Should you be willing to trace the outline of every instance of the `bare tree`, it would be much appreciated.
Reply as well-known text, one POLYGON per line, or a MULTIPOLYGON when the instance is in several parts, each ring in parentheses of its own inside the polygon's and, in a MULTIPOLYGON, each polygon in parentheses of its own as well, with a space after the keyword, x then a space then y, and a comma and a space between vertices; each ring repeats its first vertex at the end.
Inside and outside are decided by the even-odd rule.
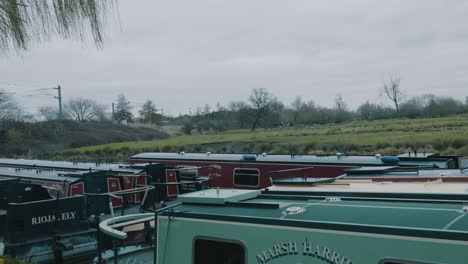
POLYGON ((90 99, 84 98, 73 98, 68 101, 65 105, 65 111, 68 116, 77 121, 84 122, 82 121, 98 120, 102 119, 103 114, 105 107, 90 99))
POLYGON ((344 112, 349 110, 348 109, 347 105, 344 100, 341 94, 338 94, 335 98, 335 109, 340 112, 344 112))
POLYGON ((11 47, 18 49, 26 49, 31 41, 41 41, 49 39, 52 35, 57 35, 63 38, 77 37, 83 39, 90 34, 99 48, 103 41, 103 27, 106 21, 107 14, 116 11, 116 5, 114 0, 88 0, 84 1, 72 0, 0 0, 0 51, 5 51, 11 47))
POLYGON ((38 108, 38 114, 47 121, 49 121, 57 119, 59 114, 57 108, 49 106, 43 106, 38 108))
POLYGON ((294 125, 296 125, 301 114, 302 113, 303 113, 306 107, 306 103, 302 101, 301 97, 297 96, 293 102, 291 104, 291 108, 293 115, 293 119, 294 125))
POLYGON ((14 102, 13 98, 10 93, 6 93, 6 92, 0 90, 0 115, 2 118, 7 115, 10 110, 15 107, 16 103, 14 102))
POLYGON ((0 90, 0 119, 5 119, 22 120, 23 118, 26 114, 12 95, 12 94, 4 92, 5 91, 0 90))
POLYGON ((334 116, 334 118, 336 122, 340 122, 349 121, 351 118, 351 113, 348 111, 348 107, 343 98, 341 94, 338 94, 335 98, 335 107, 333 110, 335 118, 334 116))
POLYGON ((384 82, 384 84, 382 88, 382 92, 394 103, 395 107, 397 113, 399 113, 399 108, 400 100, 401 102, 403 96, 402 92, 400 88, 400 78, 398 78, 390 77, 389 81, 388 82, 384 82))
POLYGON ((107 111, 107 106, 102 104, 96 103, 93 108, 93 112, 94 120, 101 121, 109 120, 109 118, 110 114, 107 111))
POLYGON ((249 98, 249 101, 255 113, 255 117, 252 126, 251 130, 254 131, 256 128, 261 118, 267 113, 269 109, 276 100, 276 99, 267 89, 263 88, 253 88, 252 93, 249 98))
POLYGON ((238 128, 244 128, 246 125, 248 121, 249 117, 249 111, 250 111, 249 107, 245 102, 241 101, 232 101, 234 102, 230 102, 228 106, 228 110, 235 116, 234 119, 238 121, 237 122, 238 128))

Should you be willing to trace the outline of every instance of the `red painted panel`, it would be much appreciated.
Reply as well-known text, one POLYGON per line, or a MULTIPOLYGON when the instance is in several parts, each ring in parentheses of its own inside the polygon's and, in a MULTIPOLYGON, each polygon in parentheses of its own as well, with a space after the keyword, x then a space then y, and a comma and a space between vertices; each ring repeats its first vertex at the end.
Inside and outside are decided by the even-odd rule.
MULTIPOLYGON (((138 188, 136 187, 146 186, 147 184, 147 179, 146 174, 142 174, 142 175, 136 178, 136 183, 135 187, 138 188)), ((136 193, 135 196, 135 202, 141 202, 142 199, 144 194, 142 193, 136 193)))
POLYGON ((70 188, 70 196, 81 195, 85 194, 84 193, 84 182, 79 182, 81 183, 72 184, 70 188))
MULTIPOLYGON (((176 183, 177 181, 176 170, 170 169, 166 169, 166 183, 176 183)), ((170 197, 175 196, 179 194, 179 190, 178 185, 168 185, 166 186, 167 190, 167 196, 170 197)))
MULTIPOLYGON (((134 188, 134 179, 136 178, 129 176, 125 176, 127 177, 123 177, 124 183, 124 187, 126 190, 134 188)), ((133 202, 134 197, 132 196, 134 195, 126 195, 128 203, 129 202, 133 202)))
POLYGON ((149 162, 156 163, 163 163, 169 166, 176 166, 180 165, 187 166, 196 166, 200 167, 199 172, 199 176, 211 176, 213 178, 211 183, 213 187, 233 188, 233 172, 235 168, 254 168, 260 170, 260 186, 254 189, 261 189, 271 186, 270 176, 272 179, 279 178, 304 176, 309 177, 336 177, 344 174, 344 170, 353 167, 349 165, 322 165, 312 164, 290 163, 264 163, 255 161, 253 162, 242 161, 236 162, 214 161, 199 161, 177 160, 160 160, 156 159, 138 160, 131 160, 130 158, 129 163, 145 163, 149 162), (310 169, 304 170, 275 173, 271 173, 274 171, 304 168, 309 167, 310 169))
MULTIPOLYGON (((108 192, 113 192, 120 191, 121 189, 120 182, 118 178, 113 178, 109 177, 107 180, 108 190, 108 192)), ((122 200, 116 198, 112 198, 112 206, 115 208, 122 207, 122 200)))

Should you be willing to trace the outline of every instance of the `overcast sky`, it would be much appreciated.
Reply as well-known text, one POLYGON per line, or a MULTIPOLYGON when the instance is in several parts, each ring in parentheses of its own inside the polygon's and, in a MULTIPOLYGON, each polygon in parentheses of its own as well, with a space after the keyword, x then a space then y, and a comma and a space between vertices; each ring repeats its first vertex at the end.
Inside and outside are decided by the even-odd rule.
POLYGON ((90 40, 84 43, 70 40, 54 40, 36 45, 20 56, 13 53, 0 58, 0 88, 12 92, 31 109, 41 105, 56 105, 52 96, 38 95, 36 89, 62 85, 64 99, 80 96, 93 98, 110 106, 119 93, 124 93, 137 108, 147 99, 151 99, 167 113, 178 115, 207 103, 213 106, 218 102, 225 104, 233 100, 246 100, 252 88, 265 87, 281 100, 289 104, 297 95, 325 106, 332 105, 336 95, 341 94, 352 109, 364 101, 385 102, 377 92, 383 80, 391 75, 401 77, 401 86, 408 97, 426 93, 464 98, 468 93, 468 1, 464 0, 338 1, 251 0, 219 1, 211 0, 185 1, 119 0, 120 25, 111 22, 103 50, 97 50, 90 40))

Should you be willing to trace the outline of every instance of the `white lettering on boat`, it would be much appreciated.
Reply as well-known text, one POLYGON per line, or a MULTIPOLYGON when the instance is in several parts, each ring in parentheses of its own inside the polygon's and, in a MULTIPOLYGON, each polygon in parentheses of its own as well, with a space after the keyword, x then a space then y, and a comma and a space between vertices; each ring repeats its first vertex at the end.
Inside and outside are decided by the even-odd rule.
MULTIPOLYGON (((34 225, 50 223, 54 222, 56 218, 56 215, 54 214, 49 214, 51 215, 46 215, 42 216, 32 217, 32 225, 34 225)), ((76 211, 73 211, 69 212, 63 212, 58 215, 57 221, 63 221, 72 220, 76 218, 76 211)))
POLYGON ((257 254, 256 257, 258 264, 263 264, 267 263, 272 260, 279 257, 285 257, 289 255, 297 255, 301 252, 303 256, 309 256, 315 258, 320 259, 328 263, 335 264, 352 264, 352 261, 348 258, 340 254, 340 253, 325 246, 317 244, 313 244, 306 239, 303 243, 301 243, 303 249, 299 251, 297 242, 282 242, 275 244, 271 247, 257 254))

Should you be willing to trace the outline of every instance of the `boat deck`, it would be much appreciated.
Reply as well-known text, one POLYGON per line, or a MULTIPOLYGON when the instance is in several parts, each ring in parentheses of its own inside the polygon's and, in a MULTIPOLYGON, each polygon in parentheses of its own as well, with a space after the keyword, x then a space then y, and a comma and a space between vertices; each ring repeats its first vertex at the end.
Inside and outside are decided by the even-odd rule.
MULTIPOLYGON (((435 237, 446 239, 452 239, 468 241, 468 204, 461 201, 425 200, 416 201, 392 199, 378 199, 302 196, 276 195, 272 192, 257 195, 253 198, 242 200, 246 196, 246 192, 242 193, 243 198, 236 202, 233 198, 223 204, 209 204, 199 201, 198 198, 203 191, 197 193, 182 195, 183 204, 167 214, 174 214, 178 217, 194 217, 211 220, 245 222, 261 224, 284 225, 312 228, 328 228, 333 229, 364 232, 374 232, 414 236, 435 237), (195 198, 191 204, 190 200, 191 197, 195 198)), ((212 192, 203 196, 217 195, 212 192)), ((222 192, 229 192, 232 190, 219 190, 222 192)), ((226 193, 222 195, 226 198, 226 193)))

